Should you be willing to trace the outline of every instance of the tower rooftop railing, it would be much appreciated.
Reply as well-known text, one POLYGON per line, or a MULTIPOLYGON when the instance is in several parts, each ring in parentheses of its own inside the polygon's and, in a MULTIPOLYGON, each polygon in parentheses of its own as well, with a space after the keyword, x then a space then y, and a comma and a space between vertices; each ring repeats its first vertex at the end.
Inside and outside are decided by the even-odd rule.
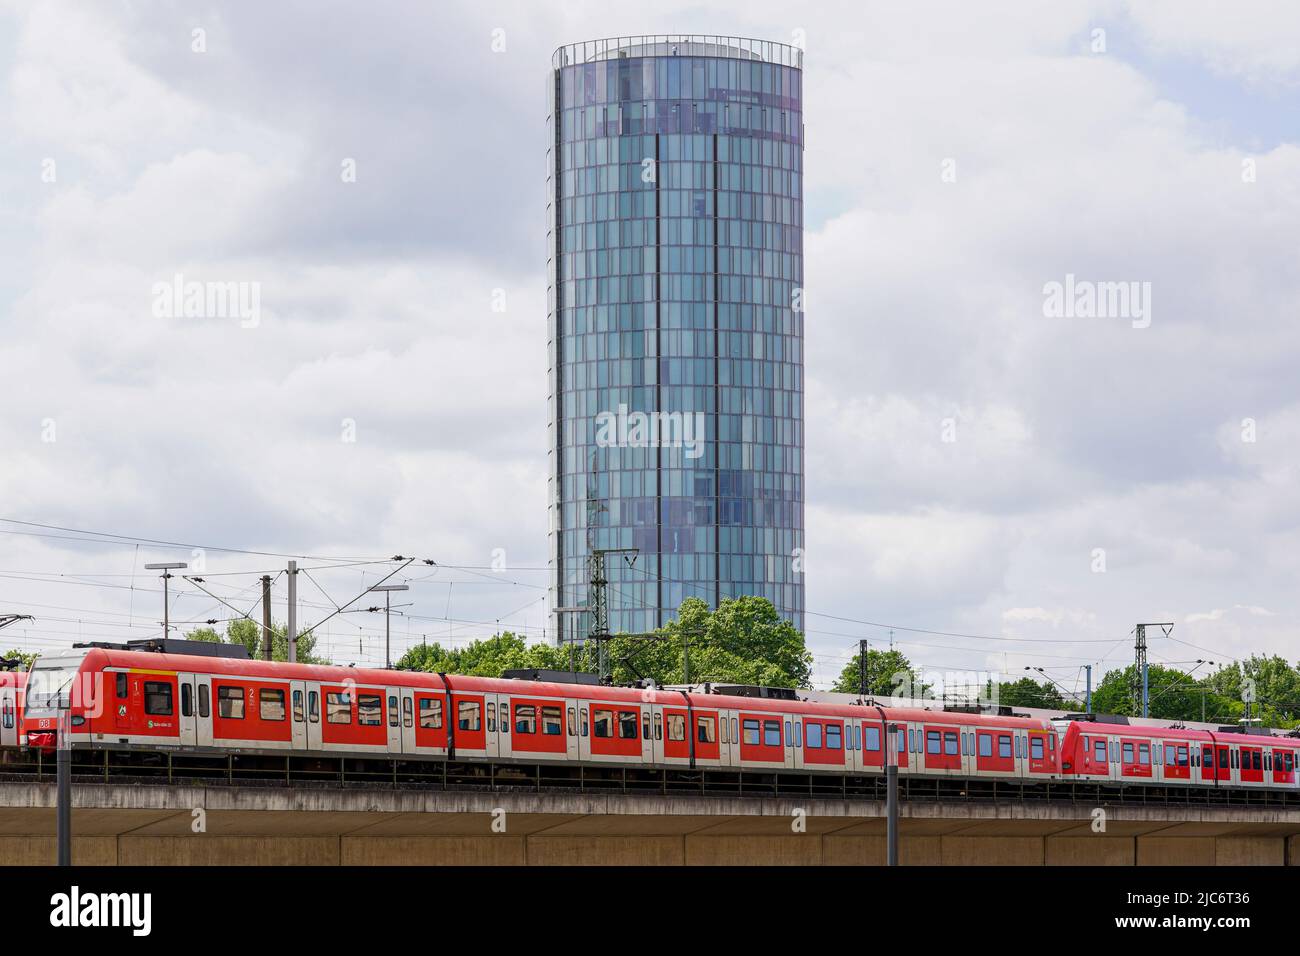
POLYGON ((793 45, 773 41, 718 35, 670 34, 616 37, 579 42, 558 47, 553 56, 553 68, 558 69, 563 67, 621 58, 675 56, 705 56, 731 58, 777 64, 802 70, 803 50, 793 45))

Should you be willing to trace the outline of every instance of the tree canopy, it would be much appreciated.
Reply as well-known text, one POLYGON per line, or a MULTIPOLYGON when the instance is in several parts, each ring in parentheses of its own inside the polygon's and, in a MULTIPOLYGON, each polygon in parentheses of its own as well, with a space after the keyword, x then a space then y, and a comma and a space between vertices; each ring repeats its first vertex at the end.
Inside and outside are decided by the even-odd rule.
MULTIPOLYGON (((250 657, 259 659, 263 658, 263 629, 261 624, 249 619, 242 618, 227 622, 224 636, 211 627, 201 627, 186 633, 186 639, 216 643, 241 644, 247 649, 250 657)), ((312 664, 329 664, 328 660, 315 655, 316 638, 314 634, 306 633, 298 635, 296 662, 312 664)), ((288 661, 288 641, 286 624, 272 621, 272 660, 279 661, 288 661)))
MULTIPOLYGON (((805 645, 803 635, 764 598, 742 597, 724 601, 715 611, 699 598, 688 598, 679 609, 678 618, 657 631, 652 638, 613 636, 606 646, 614 683, 630 683, 639 678, 650 678, 660 685, 685 683, 688 652, 690 680, 807 688, 811 682, 812 657, 805 645)), ((517 668, 570 669, 569 649, 538 643, 527 646, 522 638, 508 631, 474 642, 463 648, 446 648, 436 643, 413 647, 398 661, 398 667, 455 674, 498 677, 503 670, 517 668)), ((594 646, 575 649, 576 670, 595 672, 594 646)))

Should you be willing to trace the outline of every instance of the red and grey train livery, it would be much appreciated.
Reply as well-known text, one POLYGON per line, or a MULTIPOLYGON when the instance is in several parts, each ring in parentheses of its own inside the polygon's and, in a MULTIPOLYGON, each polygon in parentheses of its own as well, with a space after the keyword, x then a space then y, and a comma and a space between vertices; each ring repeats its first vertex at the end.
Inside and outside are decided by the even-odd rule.
POLYGON ((1094 781, 1139 785, 1297 789, 1300 739, 1181 729, 793 700, 353 668, 92 647, 37 661, 29 677, 26 700, 18 726, 29 747, 53 747, 60 707, 68 709, 67 734, 73 747, 106 747, 215 753, 363 756, 395 755, 409 759, 784 771, 864 775, 883 772, 892 745, 902 774, 971 778, 1094 781))

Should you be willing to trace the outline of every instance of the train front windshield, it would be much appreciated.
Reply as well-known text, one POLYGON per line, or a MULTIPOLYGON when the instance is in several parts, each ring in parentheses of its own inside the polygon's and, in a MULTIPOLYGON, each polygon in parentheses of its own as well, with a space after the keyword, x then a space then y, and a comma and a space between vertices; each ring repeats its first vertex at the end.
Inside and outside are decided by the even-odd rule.
POLYGON ((77 676, 85 654, 75 656, 39 657, 35 663, 26 683, 24 711, 28 717, 53 716, 57 710, 72 707, 77 676))

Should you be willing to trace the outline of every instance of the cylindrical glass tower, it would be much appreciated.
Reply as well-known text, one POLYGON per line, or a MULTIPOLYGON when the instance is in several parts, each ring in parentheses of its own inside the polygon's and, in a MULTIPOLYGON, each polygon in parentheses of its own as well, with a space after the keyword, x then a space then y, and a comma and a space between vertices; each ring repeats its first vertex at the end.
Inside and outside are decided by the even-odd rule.
POLYGON ((612 633, 650 631, 674 616, 683 599, 699 596, 711 606, 741 594, 763 596, 803 630, 803 473, 802 50, 785 44, 711 36, 642 36, 577 43, 556 50, 548 88, 549 392, 550 596, 558 635, 582 637, 591 617, 562 609, 589 606, 589 556, 594 550, 630 549, 605 556, 609 628, 612 633))

